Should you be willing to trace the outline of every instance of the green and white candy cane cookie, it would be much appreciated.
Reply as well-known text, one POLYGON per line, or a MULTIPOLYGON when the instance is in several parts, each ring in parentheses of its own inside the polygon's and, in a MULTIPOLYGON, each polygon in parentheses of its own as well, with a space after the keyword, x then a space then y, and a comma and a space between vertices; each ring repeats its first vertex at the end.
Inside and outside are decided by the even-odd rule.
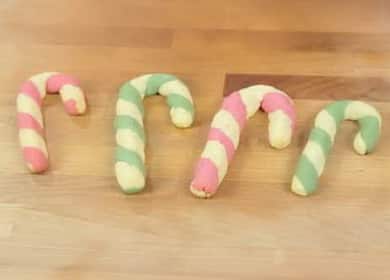
POLYGON ((305 196, 314 192, 317 187, 319 178, 323 171, 328 156, 333 145, 336 133, 340 125, 343 120, 356 120, 359 124, 359 131, 355 137, 353 145, 355 150, 358 154, 364 155, 373 151, 379 139, 381 131, 381 117, 377 110, 372 106, 366 103, 358 101, 343 100, 334 102, 328 105, 316 115, 315 126, 310 133, 309 138, 300 158, 293 178, 291 188, 294 193, 305 196))
POLYGON ((192 98, 189 90, 185 84, 173 75, 156 73, 157 74, 149 74, 137 77, 123 84, 119 91, 119 96, 116 105, 116 117, 114 123, 116 141, 115 162, 115 171, 117 180, 120 186, 125 193, 136 193, 142 190, 145 185, 146 168, 145 167, 145 137, 143 120, 144 114, 143 100, 145 96, 150 96, 158 94, 166 97, 168 105, 171 108, 169 112, 171 120, 176 127, 183 128, 190 127, 194 120, 194 107, 192 98))

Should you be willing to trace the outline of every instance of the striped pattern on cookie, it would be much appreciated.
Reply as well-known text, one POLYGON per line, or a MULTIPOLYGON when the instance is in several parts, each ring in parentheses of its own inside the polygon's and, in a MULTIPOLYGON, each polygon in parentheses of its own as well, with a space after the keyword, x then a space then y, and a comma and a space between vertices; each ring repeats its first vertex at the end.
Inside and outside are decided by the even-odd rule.
POLYGON ((115 153, 115 169, 117 181, 122 189, 125 193, 135 193, 140 191, 144 188, 146 172, 145 165, 145 137, 143 120, 144 112, 143 100, 145 96, 149 96, 159 94, 166 97, 168 105, 170 109, 169 113, 172 121, 175 126, 181 128, 190 127, 194 120, 194 107, 191 95, 189 90, 185 84, 173 75, 156 73, 140 76, 123 84, 119 91, 119 96, 116 105, 116 117, 114 123, 116 142, 117 145, 115 153))
POLYGON ((205 198, 210 197, 216 192, 227 171, 229 162, 231 161, 239 143, 240 134, 248 119, 257 112, 259 108, 268 113, 269 123, 269 140, 272 147, 279 149, 286 147, 290 143, 296 118, 292 100, 283 92, 273 87, 265 85, 255 85, 235 92, 224 98, 221 109, 215 115, 212 121, 208 136, 206 145, 203 151, 195 169, 194 177, 191 183, 190 190, 196 196, 205 198))
POLYGON ((19 139, 25 161, 27 166, 32 173, 39 173, 45 171, 48 167, 48 153, 44 135, 44 122, 41 109, 46 93, 55 93, 59 92, 67 113, 71 115, 76 115, 83 114, 86 110, 86 100, 77 80, 67 75, 53 72, 48 72, 35 75, 23 83, 17 96, 17 123, 19 130, 19 139))
POLYGON ((314 127, 311 132, 307 143, 299 160, 292 182, 291 188, 294 193, 305 196, 312 193, 316 190, 319 178, 323 172, 326 161, 333 145, 336 133, 340 125, 343 120, 356 120, 359 124, 360 130, 355 137, 353 145, 355 150, 358 154, 364 155, 371 152, 375 147, 379 139, 381 130, 381 117, 377 110, 372 106, 364 102, 344 100, 331 103, 317 114, 314 127))

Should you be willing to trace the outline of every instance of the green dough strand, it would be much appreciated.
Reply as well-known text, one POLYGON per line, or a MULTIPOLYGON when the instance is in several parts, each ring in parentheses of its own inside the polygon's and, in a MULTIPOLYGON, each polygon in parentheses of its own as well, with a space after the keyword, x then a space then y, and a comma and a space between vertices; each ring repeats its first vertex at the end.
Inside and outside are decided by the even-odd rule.
POLYGON ((117 181, 121 188, 127 194, 140 192, 145 186, 146 174, 144 149, 146 140, 143 121, 144 113, 143 97, 158 94, 167 97, 167 103, 170 109, 170 116, 173 123, 178 127, 190 127, 194 120, 194 107, 191 95, 186 85, 173 75, 156 73, 140 76, 123 84, 119 90, 118 98, 116 106, 116 116, 114 122, 114 126, 116 142, 115 159, 115 169, 117 181))
POLYGON ((360 129, 354 140, 354 148, 356 152, 363 155, 372 152, 376 145, 379 139, 381 131, 381 117, 377 110, 372 106, 366 103, 358 101, 342 100, 330 104, 317 114, 315 125, 310 134, 309 139, 298 162, 291 186, 292 191, 300 195, 307 195, 313 193, 317 188, 319 178, 321 175, 327 159, 333 145, 335 135, 342 121, 347 120, 354 120, 358 122, 360 129))

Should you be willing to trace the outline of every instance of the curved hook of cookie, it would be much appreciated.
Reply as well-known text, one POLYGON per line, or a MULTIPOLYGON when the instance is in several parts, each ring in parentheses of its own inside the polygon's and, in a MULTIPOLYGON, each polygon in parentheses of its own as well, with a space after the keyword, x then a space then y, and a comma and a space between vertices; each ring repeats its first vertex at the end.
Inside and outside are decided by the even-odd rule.
POLYGON ((191 183, 190 190, 196 196, 204 198, 210 197, 216 192, 219 185, 222 181, 227 171, 229 161, 231 161, 239 143, 240 133, 248 119, 257 112, 260 108, 268 113, 269 123, 269 141, 271 146, 278 149, 282 149, 290 143, 295 122, 295 113, 292 100, 283 92, 273 87, 264 85, 255 85, 235 92, 224 98, 222 108, 217 112, 212 121, 206 145, 199 161, 196 167, 194 177, 191 183))
POLYGON ((364 155, 371 152, 375 147, 380 137, 381 125, 381 117, 377 110, 372 106, 364 102, 344 100, 335 102, 328 105, 321 111, 317 115, 315 121, 315 126, 312 130, 306 145, 299 160, 292 182, 291 188, 293 192, 299 195, 305 196, 315 191, 317 187, 318 180, 322 173, 326 162, 327 157, 333 145, 335 136, 339 126, 343 120, 354 120, 358 121, 360 129, 355 137, 353 145, 355 150, 358 154, 364 155))
POLYGON ((19 139, 23 152, 24 159, 29 170, 33 173, 39 173, 45 171, 48 167, 48 153, 44 135, 44 123, 41 108, 46 92, 51 93, 59 92, 67 112, 71 115, 76 115, 83 114, 86 110, 86 101, 83 93, 79 86, 79 82, 74 78, 63 74, 52 72, 47 72, 33 76, 23 84, 17 97, 17 120, 19 131, 19 139))
POLYGON ((165 74, 147 74, 136 78, 125 83, 119 90, 119 96, 116 105, 116 117, 114 123, 116 137, 115 166, 116 177, 120 186, 125 193, 136 193, 142 190, 145 185, 145 137, 143 121, 144 112, 143 97, 158 94, 167 97, 167 101, 171 120, 176 127, 183 128, 190 127, 194 120, 194 106, 190 92, 185 84, 173 75, 165 74))

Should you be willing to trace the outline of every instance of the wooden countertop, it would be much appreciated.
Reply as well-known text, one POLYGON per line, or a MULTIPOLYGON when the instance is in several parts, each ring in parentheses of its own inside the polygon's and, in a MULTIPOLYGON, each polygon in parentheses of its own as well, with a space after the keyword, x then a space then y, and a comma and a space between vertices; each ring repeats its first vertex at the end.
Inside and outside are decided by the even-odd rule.
POLYGON ((329 1, 311 1, 201 0, 193 2, 176 0, 114 1, 75 0, 61 1, 37 0, 2 0, 0 4, 0 123, 2 130, 0 141, 0 279, 211 279, 390 279, 390 2, 385 0, 329 1), (267 117, 261 112, 251 119, 242 136, 240 148, 217 195, 211 200, 195 199, 188 190, 193 166, 203 148, 211 118, 219 107, 225 90, 235 89, 249 82, 271 83, 291 94, 296 103, 298 126, 292 144, 282 152, 271 149, 267 142, 267 117), (112 126, 117 90, 122 83, 138 75, 152 72, 167 72, 179 76, 191 89, 197 108, 196 124, 192 129, 178 130, 169 121, 165 100, 161 97, 146 99, 147 155, 148 176, 146 192, 128 197, 120 192, 113 173, 114 136, 112 126), (308 198, 297 197, 289 191, 291 177, 316 113, 331 100, 346 98, 365 100, 376 106, 383 116, 383 135, 374 154, 362 157, 353 153, 352 140, 357 127, 349 121, 343 124, 321 181, 319 191, 308 198), (66 115, 58 96, 48 96, 44 111, 51 169, 43 175, 29 175, 23 164, 17 139, 15 98, 20 84, 30 76, 45 71, 61 71, 78 77, 89 99, 89 113, 83 117, 72 118, 66 115))

